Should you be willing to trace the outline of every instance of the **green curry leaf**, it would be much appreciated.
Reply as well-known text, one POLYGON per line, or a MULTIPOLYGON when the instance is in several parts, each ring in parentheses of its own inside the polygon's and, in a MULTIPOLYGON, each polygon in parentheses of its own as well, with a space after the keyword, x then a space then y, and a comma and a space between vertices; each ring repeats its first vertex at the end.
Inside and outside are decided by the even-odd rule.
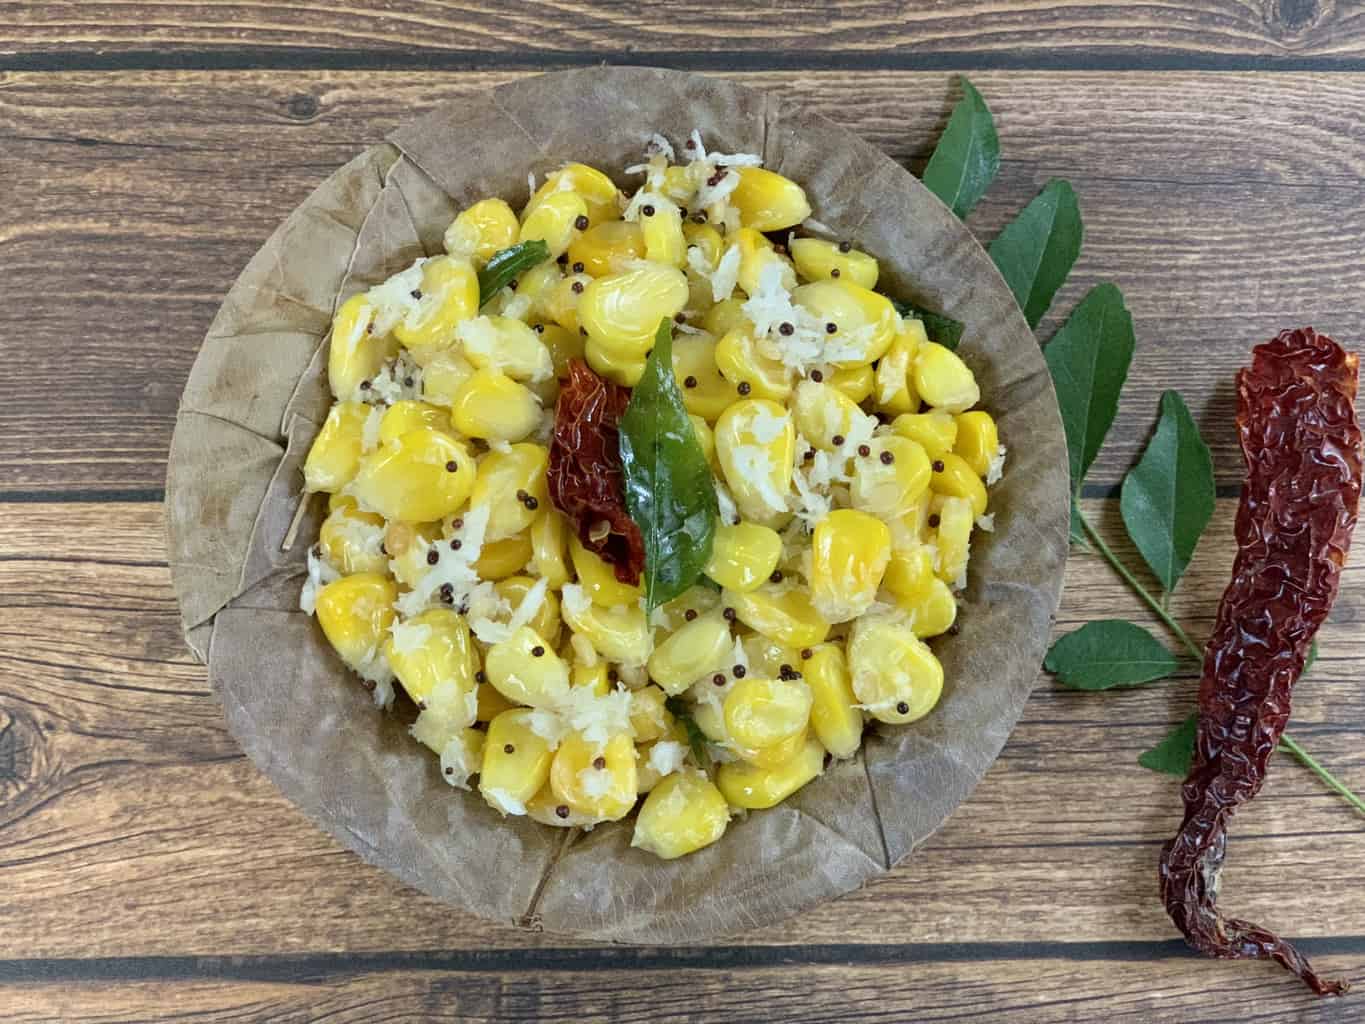
POLYGON ((1065 281, 1080 252, 1083 238, 1083 225, 1077 198, 1069 182, 1054 178, 1041 192, 1000 234, 990 246, 989 252, 1022 309, 1030 328, 1036 327, 1050 306, 1055 295, 1065 281))
POLYGON ((494 254, 478 273, 480 309, 485 305, 502 289, 523 273, 548 259, 550 254, 547 244, 542 240, 531 240, 513 245, 494 254))
POLYGON ((1156 745, 1139 755, 1138 762, 1141 766, 1157 772, 1183 777, 1187 776, 1193 759, 1197 727, 1197 714, 1192 714, 1156 745))
POLYGON ((1057 676, 1059 682, 1072 689, 1097 690, 1139 685, 1169 676, 1178 668, 1177 658, 1147 630, 1123 620, 1101 620, 1088 623, 1079 629, 1060 638, 1049 651, 1043 666, 1057 676))
POLYGON ((923 183, 961 218, 965 218, 989 189, 999 169, 999 141, 991 112, 979 93, 964 76, 962 80, 964 95, 955 107, 948 123, 922 176, 923 183))

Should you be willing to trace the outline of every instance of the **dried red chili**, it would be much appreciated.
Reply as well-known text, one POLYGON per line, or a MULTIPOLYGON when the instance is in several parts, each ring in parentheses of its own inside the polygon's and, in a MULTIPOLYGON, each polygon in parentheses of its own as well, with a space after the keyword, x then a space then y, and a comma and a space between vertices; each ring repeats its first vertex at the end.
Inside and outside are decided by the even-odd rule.
POLYGON ((1272 959, 1292 971, 1320 995, 1343 995, 1349 984, 1320 978, 1294 946, 1263 928, 1221 915, 1216 906, 1217 886, 1225 854, 1227 823, 1236 808, 1256 795, 1289 716, 1292 684, 1301 672, 1310 644, 1333 603, 1355 523, 1361 487, 1361 434, 1353 408, 1357 384, 1357 357, 1308 328, 1284 333, 1255 349, 1250 367, 1240 372, 1238 426, 1248 473, 1235 523, 1239 550, 1205 654, 1194 761, 1183 787, 1185 818, 1175 838, 1163 847, 1160 865, 1161 892, 1169 914, 1193 947, 1209 956, 1228 959, 1272 959))
POLYGON ((547 475, 550 496, 556 507, 567 516, 583 545, 613 566, 616 579, 627 584, 638 584, 646 557, 641 531, 626 512, 618 424, 630 400, 630 390, 599 377, 582 360, 572 360, 557 402, 547 475))

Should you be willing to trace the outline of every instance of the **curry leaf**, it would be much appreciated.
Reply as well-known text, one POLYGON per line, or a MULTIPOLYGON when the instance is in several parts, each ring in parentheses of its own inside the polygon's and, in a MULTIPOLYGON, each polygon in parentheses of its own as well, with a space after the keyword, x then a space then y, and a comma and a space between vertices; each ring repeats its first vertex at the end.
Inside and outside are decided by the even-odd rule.
POLYGON ((709 559, 719 510, 712 473, 686 410, 673 372, 671 354, 671 320, 660 323, 652 351, 619 424, 627 510, 642 532, 646 555, 644 579, 648 612, 673 598, 695 583, 709 559))
POLYGON ((892 300, 893 305, 900 316, 918 319, 922 322, 929 339, 951 350, 956 350, 960 343, 964 327, 963 323, 945 315, 933 312, 915 304, 898 300, 892 300))
POLYGON ((521 274, 549 258, 549 248, 543 240, 531 240, 516 244, 495 253, 478 273, 478 280, 480 296, 479 301, 480 307, 486 304, 503 288, 521 274))
POLYGON ((1044 354, 1053 380, 1067 441, 1073 494, 1078 494, 1086 472, 1095 458, 1114 419, 1135 346, 1133 326, 1121 292, 1113 283, 1103 283, 1092 289, 1048 345, 1044 354))
POLYGON ((1155 746, 1143 752, 1138 758, 1138 764, 1150 770, 1182 777, 1187 776, 1193 759, 1197 725, 1197 714, 1192 714, 1155 746))
POLYGON ((1139 463, 1126 475, 1121 492, 1121 510, 1126 529, 1138 550, 1166 591, 1172 591, 1189 563, 1199 539, 1213 514, 1215 501, 1213 469, 1210 453, 1179 393, 1170 389, 1161 396, 1159 424, 1139 463))
POLYGON ((1036 326, 1050 306, 1055 295, 1065 281, 1080 252, 1083 236, 1083 225, 1077 198, 1069 182, 1054 178, 1041 192, 1000 234, 990 246, 990 254, 1018 302, 1031 328, 1036 326))
POLYGON ((999 164, 999 143, 993 117, 981 95, 964 76, 962 80, 964 95, 955 107, 922 177, 923 183, 961 218, 965 217, 986 193, 998 172, 999 164))
POLYGON ((1122 620, 1102 620, 1091 622, 1058 640, 1049 651, 1043 666, 1058 677, 1059 682, 1072 689, 1097 690, 1139 685, 1169 676, 1179 666, 1176 657, 1159 641, 1143 628, 1122 620))

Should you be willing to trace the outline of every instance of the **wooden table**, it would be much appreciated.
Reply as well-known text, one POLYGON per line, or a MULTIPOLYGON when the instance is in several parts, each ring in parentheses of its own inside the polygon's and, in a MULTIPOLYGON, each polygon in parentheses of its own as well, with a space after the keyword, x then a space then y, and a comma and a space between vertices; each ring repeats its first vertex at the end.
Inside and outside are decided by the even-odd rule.
MULTIPOLYGON (((607 948, 483 923, 421 897, 342 850, 285 801, 232 743, 201 669, 182 644, 167 570, 160 499, 175 405, 198 344, 227 286, 276 223, 333 169, 417 111, 524 74, 599 61, 656 63, 727 75, 807 102, 919 171, 946 116, 956 71, 969 71, 997 113, 1004 159, 997 186, 969 223, 986 240, 1053 175, 1074 181, 1085 209, 1087 248, 1055 309, 1066 310, 1098 279, 1118 281, 1135 316, 1140 343, 1119 419, 1086 491, 1086 509, 1123 550, 1115 489, 1146 439, 1162 389, 1180 387, 1214 447, 1219 509, 1173 607, 1196 637, 1206 632, 1233 555, 1229 528, 1241 473, 1231 423, 1233 374, 1253 344, 1284 326, 1311 323, 1360 348, 1365 338, 1365 12, 1355 0, 1243 0, 1047 5, 1014 0, 823 5, 663 3, 249 2, 0 2, 0 248, 4 280, 0 310, 0 1006, 4 1020, 497 1020, 950 1020, 979 1015, 1015 1021, 1365 1020, 1365 994, 1320 1003, 1274 967, 1201 961, 1187 953, 1155 899, 1155 857, 1179 818, 1177 783, 1139 768, 1133 759, 1192 708, 1193 671, 1164 686, 1088 697, 1043 679, 1005 753, 972 798, 914 858, 863 890, 776 927, 699 948, 607 948)), ((1365 981, 1362 820, 1297 763, 1280 758, 1260 799, 1235 821, 1224 904, 1300 938, 1325 972, 1365 981)), ((1335 772, 1365 790, 1361 672, 1365 560, 1358 556, 1322 640, 1323 656, 1297 696, 1293 733, 1335 772)), ((1103 616, 1150 617, 1103 563, 1073 556, 1057 630, 1103 616)))

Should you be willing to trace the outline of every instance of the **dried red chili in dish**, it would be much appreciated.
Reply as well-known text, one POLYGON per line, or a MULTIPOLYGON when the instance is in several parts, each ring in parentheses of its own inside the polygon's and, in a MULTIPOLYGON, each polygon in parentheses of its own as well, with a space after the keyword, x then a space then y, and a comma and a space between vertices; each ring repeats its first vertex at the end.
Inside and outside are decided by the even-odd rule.
POLYGON ((582 544, 613 566, 615 577, 624 584, 637 585, 646 560, 641 531, 626 511, 618 425, 630 399, 630 390, 598 376, 582 360, 572 360, 557 402, 547 475, 549 494, 555 506, 567 516, 582 544))
POLYGON ((1185 817, 1177 836, 1163 847, 1160 865, 1161 892, 1167 911, 1193 947, 1208 956, 1227 959, 1272 959, 1295 973, 1319 995, 1344 995, 1349 983, 1322 979, 1291 943, 1249 922, 1223 917, 1216 905, 1218 881, 1225 855, 1227 823, 1238 806, 1256 796, 1289 716, 1292 685, 1302 670, 1311 642, 1335 599, 1356 519, 1362 472, 1361 437, 1353 406, 1357 385, 1357 359, 1327 337, 1307 328, 1283 333, 1254 350, 1251 365, 1240 372, 1237 424, 1248 471, 1235 526, 1239 551, 1205 653, 1194 761, 1183 787, 1185 817))

